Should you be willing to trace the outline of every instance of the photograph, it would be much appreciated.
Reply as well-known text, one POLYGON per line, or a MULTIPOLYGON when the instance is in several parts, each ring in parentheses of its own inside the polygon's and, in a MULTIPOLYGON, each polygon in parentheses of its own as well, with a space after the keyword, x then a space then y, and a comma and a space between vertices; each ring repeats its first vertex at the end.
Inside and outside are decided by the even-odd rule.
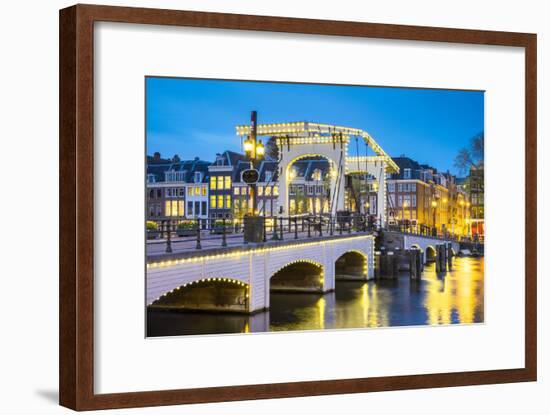
POLYGON ((145 77, 145 201, 144 227, 146 248, 146 337, 289 331, 349 329, 484 323, 484 91, 163 77, 145 77))

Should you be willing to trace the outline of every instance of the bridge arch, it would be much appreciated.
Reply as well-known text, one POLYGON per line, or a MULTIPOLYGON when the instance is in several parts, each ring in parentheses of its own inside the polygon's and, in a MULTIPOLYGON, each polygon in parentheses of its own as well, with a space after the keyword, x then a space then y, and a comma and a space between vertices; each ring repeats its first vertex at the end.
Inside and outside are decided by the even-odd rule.
POLYGON ((308 259, 297 259, 282 266, 269 276, 269 287, 270 291, 314 292, 323 292, 325 273, 324 266, 319 262, 308 259))
POLYGON ((249 312, 249 285, 237 279, 222 277, 210 277, 192 281, 181 285, 163 294, 151 303, 150 307, 155 308, 180 310, 181 311, 216 311, 249 312))
POLYGON ((427 245, 425 251, 425 259, 424 257, 425 263, 431 262, 434 262, 436 259, 436 250, 434 246, 432 245, 427 245))
POLYGON ((364 280, 368 279, 368 256, 363 252, 357 249, 352 249, 344 252, 335 260, 335 276, 336 280, 364 280))

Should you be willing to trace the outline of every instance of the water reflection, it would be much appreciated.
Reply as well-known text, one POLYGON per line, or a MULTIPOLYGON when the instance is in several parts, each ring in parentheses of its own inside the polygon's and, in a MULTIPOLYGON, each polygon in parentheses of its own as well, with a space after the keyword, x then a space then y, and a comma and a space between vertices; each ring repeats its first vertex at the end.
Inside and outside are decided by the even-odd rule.
POLYGON ((183 313, 148 310, 148 336, 163 336, 193 334, 234 333, 273 331, 308 330, 419 325, 433 325, 484 322, 484 258, 455 258, 452 271, 438 275, 433 264, 426 266, 421 281, 411 281, 405 273, 396 280, 362 282, 338 281, 335 291, 324 295, 299 293, 271 293, 270 311, 251 316, 232 314, 183 313))

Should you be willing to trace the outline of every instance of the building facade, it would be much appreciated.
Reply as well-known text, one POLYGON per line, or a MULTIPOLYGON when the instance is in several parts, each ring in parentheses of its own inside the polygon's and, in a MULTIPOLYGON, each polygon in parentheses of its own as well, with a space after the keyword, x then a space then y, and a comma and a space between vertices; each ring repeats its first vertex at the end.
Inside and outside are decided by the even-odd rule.
POLYGON ((147 157, 147 183, 146 187, 147 197, 147 220, 156 223, 160 229, 166 229, 168 225, 173 226, 185 219, 199 217, 205 219, 208 215, 208 199, 208 167, 210 163, 198 159, 188 160, 180 160, 177 155, 170 159, 163 159, 158 152, 153 155, 147 157))

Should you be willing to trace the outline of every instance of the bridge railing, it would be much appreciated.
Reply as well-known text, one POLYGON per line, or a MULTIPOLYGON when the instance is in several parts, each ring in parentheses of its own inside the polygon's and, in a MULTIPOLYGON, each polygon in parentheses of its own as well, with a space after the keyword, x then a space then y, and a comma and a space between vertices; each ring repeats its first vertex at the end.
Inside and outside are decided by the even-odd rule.
POLYGON ((419 225, 415 225, 404 223, 389 225, 384 230, 390 231, 410 234, 424 236, 441 239, 457 241, 458 242, 466 242, 473 241, 473 239, 467 237, 461 236, 454 234, 448 230, 443 231, 440 229, 421 224, 419 225))
MULTIPOLYGON (((244 224, 242 220, 220 219, 198 219, 166 220, 162 229, 152 229, 147 231, 147 253, 152 255, 210 248, 221 248, 246 244, 244 236, 244 224)), ((268 243, 272 241, 305 239, 319 237, 324 237, 358 233, 368 233, 375 230, 376 224, 372 217, 358 214, 318 215, 305 214, 285 217, 281 216, 261 216, 263 234, 261 243, 268 243)))

